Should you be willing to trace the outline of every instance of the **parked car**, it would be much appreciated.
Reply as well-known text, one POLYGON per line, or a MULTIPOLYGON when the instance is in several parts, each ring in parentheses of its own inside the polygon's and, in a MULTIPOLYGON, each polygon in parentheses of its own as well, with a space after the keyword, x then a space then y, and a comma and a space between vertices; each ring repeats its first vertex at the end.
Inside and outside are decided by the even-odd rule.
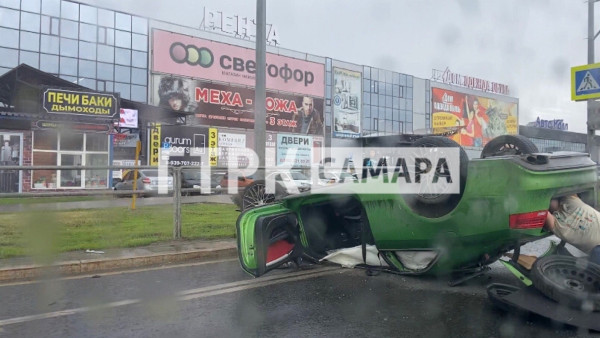
MULTIPOLYGON (((160 193, 159 188, 160 181, 159 180, 159 169, 141 169, 143 170, 138 170, 136 190, 144 190, 143 196, 157 195, 160 193)), ((134 175, 136 171, 132 170, 128 170, 127 172, 124 172, 123 178, 115 184, 114 189, 120 191, 133 190, 134 175)), ((167 177, 167 183, 165 187, 168 193, 173 193, 173 176, 169 173, 167 177)))
POLYGON ((460 149, 460 193, 451 195, 389 194, 363 194, 360 189, 364 184, 336 184, 319 189, 319 193, 298 194, 267 203, 254 202, 255 207, 243 210, 237 221, 237 235, 239 258, 243 270, 254 276, 259 276, 287 262, 302 259, 317 263, 333 250, 361 247, 374 246, 388 267, 376 267, 383 271, 404 274, 444 273, 474 271, 486 267, 507 252, 529 242, 551 235, 543 228, 551 199, 577 192, 586 203, 595 204, 594 190, 597 183, 596 165, 585 153, 539 153, 536 147, 529 139, 516 135, 502 136, 492 140, 484 147, 481 158, 469 160, 465 150, 447 137, 412 136, 408 143, 412 147, 456 147, 460 149))
POLYGON ((181 188, 184 189, 196 189, 192 190, 183 192, 183 194, 212 194, 216 192, 221 188, 220 181, 217 177, 211 175, 200 170, 194 169, 182 169, 181 175, 182 179, 181 188), (207 187, 202 186, 204 180, 206 182, 204 183, 207 187))
POLYGON ((266 176, 266 180, 275 180, 276 184, 281 186, 287 194, 294 194, 300 192, 305 192, 310 190, 312 183, 309 177, 298 171, 278 171, 270 173, 266 176))
POLYGON ((241 173, 234 173, 230 177, 230 173, 226 172, 220 180, 220 184, 221 188, 225 189, 229 187, 237 186, 241 190, 254 182, 253 176, 245 176, 241 173))
POLYGON ((337 183, 344 183, 353 182, 358 180, 358 175, 345 172, 326 171, 321 173, 319 177, 318 184, 321 186, 325 186, 337 183))

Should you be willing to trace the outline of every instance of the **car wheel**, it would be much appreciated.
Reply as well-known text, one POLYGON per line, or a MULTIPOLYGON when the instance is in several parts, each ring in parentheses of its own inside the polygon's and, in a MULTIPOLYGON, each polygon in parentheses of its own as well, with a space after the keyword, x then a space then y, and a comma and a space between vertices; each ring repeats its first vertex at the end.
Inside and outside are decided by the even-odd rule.
POLYGON ((256 207, 275 202, 275 194, 268 194, 266 191, 266 186, 264 181, 255 181, 249 185, 245 188, 242 194, 241 202, 241 206, 242 210, 245 210, 256 207))
MULTIPOLYGON (((459 175, 460 179, 460 194, 462 195, 465 186, 468 164, 468 156, 463 148, 456 142, 446 137, 424 137, 414 142, 412 146, 419 148, 435 148, 440 147, 453 148, 455 147, 460 149, 460 171, 459 175)), ((450 194, 436 193, 427 194, 429 188, 435 188, 427 184, 423 185, 422 193, 417 195, 417 200, 422 203, 427 204, 439 204, 447 202, 451 196, 450 194)), ((424 149, 420 155, 425 155, 429 150, 424 149)))
POLYGON ((433 218, 441 217, 447 214, 456 208, 462 197, 466 184, 467 174, 469 159, 465 151, 459 144, 448 138, 439 136, 428 136, 417 140, 410 146, 423 149, 414 150, 420 153, 414 155, 425 155, 429 150, 425 148, 448 147, 454 147, 459 148, 460 163, 459 167, 460 187, 459 194, 430 194, 426 193, 414 194, 409 194, 403 195, 403 198, 409 208, 414 212, 424 217, 433 218))
POLYGON ((538 152, 537 146, 527 137, 520 135, 502 135, 493 139, 484 146, 481 154, 481 158, 484 158, 496 156, 515 155, 530 154, 538 152))
POLYGON ((595 311, 600 310, 600 265, 590 262, 586 259, 569 256, 555 255, 540 258, 533 264, 531 279, 535 287, 546 296, 560 303, 580 310, 595 311))

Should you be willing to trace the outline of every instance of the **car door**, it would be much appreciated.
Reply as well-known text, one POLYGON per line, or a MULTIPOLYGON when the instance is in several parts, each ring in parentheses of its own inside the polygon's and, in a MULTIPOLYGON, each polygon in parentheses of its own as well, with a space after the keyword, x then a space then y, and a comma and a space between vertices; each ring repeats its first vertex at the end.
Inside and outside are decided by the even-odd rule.
POLYGON ((240 215, 237 224, 238 253, 242 267, 246 272, 256 277, 260 276, 288 262, 296 260, 302 255, 303 249, 300 239, 299 225, 295 214, 286 209, 279 209, 274 213, 266 213, 257 217, 254 214, 246 212, 240 215))
POLYGON ((133 184, 133 171, 130 171, 123 177, 122 182, 119 183, 118 190, 132 190, 133 184))

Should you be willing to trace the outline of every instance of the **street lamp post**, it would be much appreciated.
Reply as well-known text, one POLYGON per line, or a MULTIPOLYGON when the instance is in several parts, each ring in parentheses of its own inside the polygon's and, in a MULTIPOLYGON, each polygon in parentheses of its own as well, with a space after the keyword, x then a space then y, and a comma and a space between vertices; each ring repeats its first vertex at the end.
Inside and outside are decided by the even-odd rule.
POLYGON ((256 31, 256 59, 255 98, 254 145, 254 149, 259 159, 258 167, 261 171, 265 166, 265 152, 266 130, 266 0, 257 0, 256 31))
MULTIPOLYGON (((591 159, 598 164, 598 153, 594 138, 596 128, 595 123, 591 122, 596 120, 595 116, 596 112, 597 102, 592 99, 587 99, 587 133, 586 152, 590 153, 591 159)), ((594 64, 594 42, 600 31, 595 34, 594 31, 594 4, 599 0, 588 0, 588 64, 594 64)))

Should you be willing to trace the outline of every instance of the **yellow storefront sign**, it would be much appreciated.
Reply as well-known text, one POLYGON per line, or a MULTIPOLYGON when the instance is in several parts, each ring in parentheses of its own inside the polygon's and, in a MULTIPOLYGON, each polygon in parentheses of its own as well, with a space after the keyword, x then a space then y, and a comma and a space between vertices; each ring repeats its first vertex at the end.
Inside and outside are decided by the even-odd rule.
POLYGON ((161 141, 161 124, 156 124, 151 128, 150 135, 150 146, 149 148, 150 152, 149 161, 149 165, 156 166, 159 164, 160 157, 161 141))
POLYGON ((218 132, 217 128, 209 128, 209 162, 211 167, 217 166, 218 162, 218 156, 217 152, 218 142, 218 132))

